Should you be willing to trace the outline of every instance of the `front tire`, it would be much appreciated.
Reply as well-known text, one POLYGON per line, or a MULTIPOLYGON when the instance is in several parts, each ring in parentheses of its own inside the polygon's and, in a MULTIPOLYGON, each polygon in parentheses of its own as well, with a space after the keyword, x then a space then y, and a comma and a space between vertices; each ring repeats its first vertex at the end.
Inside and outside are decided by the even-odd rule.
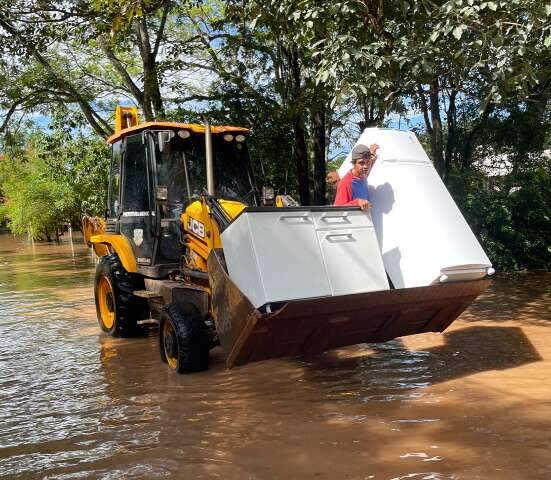
POLYGON ((102 256, 96 267, 95 284, 95 300, 98 323, 103 331, 114 337, 129 337, 144 334, 147 330, 136 322, 148 318, 150 314, 147 300, 134 296, 132 291, 143 289, 143 279, 132 275, 125 270, 116 254, 102 256))
POLYGON ((181 306, 170 305, 163 309, 161 316, 159 338, 161 360, 178 373, 191 373, 206 370, 209 364, 209 357, 210 339, 204 322, 198 310, 191 304, 179 305, 181 306))

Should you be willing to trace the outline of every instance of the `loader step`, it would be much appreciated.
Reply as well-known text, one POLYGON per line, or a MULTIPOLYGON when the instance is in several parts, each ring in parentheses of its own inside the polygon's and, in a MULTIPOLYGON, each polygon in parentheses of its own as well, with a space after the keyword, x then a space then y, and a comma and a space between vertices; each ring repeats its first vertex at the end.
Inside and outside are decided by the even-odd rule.
POLYGON ((148 319, 138 320, 136 323, 139 325, 158 325, 159 323, 158 319, 150 318, 148 319))
POLYGON ((159 293, 146 290, 136 290, 138 291, 133 291, 133 295, 141 298, 152 299, 158 298, 162 298, 163 297, 159 293))

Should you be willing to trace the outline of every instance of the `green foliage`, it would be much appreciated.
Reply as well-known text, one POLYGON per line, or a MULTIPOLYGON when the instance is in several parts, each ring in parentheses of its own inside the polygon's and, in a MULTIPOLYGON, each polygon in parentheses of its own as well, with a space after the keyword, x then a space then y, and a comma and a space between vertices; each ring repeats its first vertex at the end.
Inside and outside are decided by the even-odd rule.
POLYGON ((25 162, 21 164, 12 160, 4 160, 2 165, 3 187, 6 199, 2 214, 7 218, 10 230, 16 234, 28 233, 31 237, 51 240, 58 232, 68 217, 74 203, 74 197, 66 184, 58 182, 44 161, 35 152, 29 150, 26 154, 25 162))
POLYGON ((457 0, 450 0, 431 13, 434 23, 430 41, 436 50, 440 52, 447 51, 448 63, 456 64, 460 63, 472 71, 466 74, 475 77, 477 82, 488 85, 485 100, 498 103, 507 98, 516 98, 528 94, 533 86, 547 80, 549 69, 547 37, 551 34, 550 23, 551 11, 545 3, 532 0, 515 0, 495 2, 480 2, 457 0), (449 49, 450 41, 453 48, 449 49))
POLYGON ((106 202, 106 193, 110 155, 110 149, 104 141, 96 136, 91 136, 69 130, 58 130, 48 134, 38 135, 35 144, 50 171, 69 186, 75 197, 71 220, 78 221, 83 214, 100 215, 104 213, 106 202))
POLYGON ((471 227, 476 233, 489 257, 498 268, 506 270, 532 269, 536 268, 551 269, 551 191, 548 187, 551 183, 551 160, 547 157, 524 157, 525 165, 506 177, 488 177, 475 170, 452 172, 450 188, 457 202, 471 227))
POLYGON ((58 130, 50 133, 38 132, 31 133, 24 147, 18 146, 8 148, 9 154, 3 157, 0 163, 0 181, 4 195, 4 203, 0 211, 0 216, 7 220, 8 226, 13 233, 20 234, 26 233, 36 239, 50 240, 58 237, 67 223, 80 224, 80 217, 85 213, 93 215, 102 213, 106 203, 106 189, 109 160, 108 150, 102 140, 77 134, 74 139, 70 138, 71 131, 58 130))

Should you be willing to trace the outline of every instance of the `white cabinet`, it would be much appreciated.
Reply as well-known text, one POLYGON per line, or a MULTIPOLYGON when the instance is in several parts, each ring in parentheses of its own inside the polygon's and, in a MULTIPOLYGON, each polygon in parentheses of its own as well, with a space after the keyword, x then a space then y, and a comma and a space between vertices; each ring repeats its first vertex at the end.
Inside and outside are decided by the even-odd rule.
POLYGON ((317 231, 318 238, 327 272, 332 295, 341 295, 389 289, 388 283, 377 241, 373 228, 346 229, 317 231))
POLYGON ((310 209, 300 207, 283 209, 265 208, 251 208, 243 212, 221 235, 229 275, 256 308, 268 303, 288 300, 346 294, 389 289, 376 237, 370 217, 359 210, 354 208, 314 207, 310 209))
POLYGON ((288 300, 292 298, 315 297, 330 295, 329 283, 326 277, 317 238, 313 234, 313 222, 309 212, 258 212, 254 214, 245 213, 258 266, 259 283, 263 288, 263 303, 288 300))
POLYGON ((222 242, 229 275, 256 308, 267 303, 309 297, 330 296, 330 289, 314 229, 312 218, 309 211, 297 211, 287 212, 281 211, 258 211, 242 213, 222 234, 222 242))

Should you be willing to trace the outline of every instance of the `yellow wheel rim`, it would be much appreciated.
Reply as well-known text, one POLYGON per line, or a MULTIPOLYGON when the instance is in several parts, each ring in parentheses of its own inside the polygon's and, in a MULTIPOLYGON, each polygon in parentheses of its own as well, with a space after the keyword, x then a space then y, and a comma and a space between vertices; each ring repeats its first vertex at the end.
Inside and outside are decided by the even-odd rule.
POLYGON ((115 319, 114 296, 113 289, 110 281, 106 276, 101 276, 98 283, 98 298, 101 321, 107 330, 113 327, 115 319))
POLYGON ((176 370, 178 365, 178 347, 177 342, 176 333, 173 326, 171 321, 168 320, 163 323, 163 331, 161 332, 163 341, 163 348, 166 359, 168 364, 172 369, 176 370))

